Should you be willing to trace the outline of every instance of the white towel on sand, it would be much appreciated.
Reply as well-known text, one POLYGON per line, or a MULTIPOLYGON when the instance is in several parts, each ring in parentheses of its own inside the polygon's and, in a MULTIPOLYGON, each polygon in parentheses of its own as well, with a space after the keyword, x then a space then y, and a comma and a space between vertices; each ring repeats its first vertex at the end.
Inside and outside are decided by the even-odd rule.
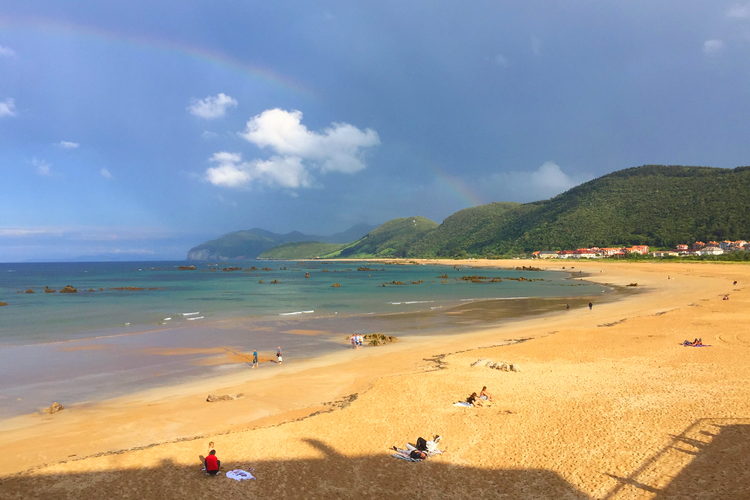
POLYGON ((466 402, 457 402, 453 404, 454 406, 465 407, 470 407, 474 406, 470 403, 466 402))
POLYGON ((226 472, 226 477, 239 481, 247 480, 252 479, 256 479, 251 473, 240 469, 230 470, 230 471, 226 472))

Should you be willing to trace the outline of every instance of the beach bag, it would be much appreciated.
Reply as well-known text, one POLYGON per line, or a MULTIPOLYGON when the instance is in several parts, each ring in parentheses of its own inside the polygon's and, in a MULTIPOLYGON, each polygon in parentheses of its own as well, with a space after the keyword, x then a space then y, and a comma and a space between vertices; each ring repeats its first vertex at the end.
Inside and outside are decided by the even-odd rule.
POLYGON ((421 437, 418 437, 416 443, 416 448, 421 451, 427 451, 427 443, 425 439, 421 437))

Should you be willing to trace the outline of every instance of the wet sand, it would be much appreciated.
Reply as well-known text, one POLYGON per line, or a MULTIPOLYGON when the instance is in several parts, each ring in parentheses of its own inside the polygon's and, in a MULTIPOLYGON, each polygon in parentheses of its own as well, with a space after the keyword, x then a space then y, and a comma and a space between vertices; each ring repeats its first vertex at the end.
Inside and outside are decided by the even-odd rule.
MULTIPOLYGON (((748 328, 750 265, 724 264, 580 262, 574 265, 590 274, 586 279, 623 286, 636 281, 641 292, 610 303, 594 302, 592 311, 581 307, 454 336, 424 335, 383 347, 337 352, 320 358, 217 379, 149 391, 50 415, 35 415, 1 421, 0 491, 10 498, 56 497, 224 497, 257 495, 296 498, 413 497, 416 491, 425 497, 536 498, 745 498, 750 496, 750 337, 748 328), (440 433, 445 454, 417 465, 390 458, 388 447, 440 433), (207 478, 198 471, 196 455, 205 453, 210 440, 226 468, 254 468, 259 480, 238 483, 225 478, 207 478), (490 408, 458 408, 451 405, 486 384, 497 399, 490 408), (521 371, 505 372, 472 365, 480 359, 513 362, 521 371), (214 403, 204 402, 207 394, 245 394, 245 398, 214 403), (700 337, 713 347, 693 348, 679 346, 682 339, 700 337)), ((522 261, 467 261, 459 265, 518 266, 522 261)), ((534 262, 530 265, 559 269, 561 262, 534 262)))

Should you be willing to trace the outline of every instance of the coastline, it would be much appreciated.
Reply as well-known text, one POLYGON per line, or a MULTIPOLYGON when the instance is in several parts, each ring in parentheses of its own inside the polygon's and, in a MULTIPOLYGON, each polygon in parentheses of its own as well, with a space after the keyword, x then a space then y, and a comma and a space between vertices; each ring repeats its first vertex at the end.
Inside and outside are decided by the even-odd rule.
MULTIPOLYGON (((286 470, 295 469, 290 462, 320 455, 316 446, 286 444, 313 436, 344 456, 366 457, 378 464, 388 459, 385 449, 398 441, 439 430, 450 439, 450 452, 433 463, 470 466, 478 471, 508 467, 552 471, 550 482, 584 495, 601 496, 612 490, 618 495, 650 493, 628 485, 601 473, 613 461, 611 476, 624 477, 667 441, 669 433, 678 434, 698 418, 738 419, 749 415, 748 391, 735 381, 748 376, 747 338, 740 333, 727 347, 714 337, 712 349, 684 349, 675 344, 703 330, 706 312, 720 332, 746 316, 740 309, 747 302, 743 283, 750 281, 750 267, 732 264, 616 263, 596 261, 575 263, 575 269, 586 271, 585 280, 624 286, 635 281, 642 293, 593 307, 516 321, 500 327, 447 337, 428 336, 377 348, 342 352, 256 374, 252 379, 238 375, 148 391, 51 415, 28 416, 0 421, 0 440, 7 445, 1 461, 4 486, 19 492, 58 474, 88 473, 132 465, 146 452, 188 467, 209 437, 222 445, 220 451, 226 461, 262 463, 269 470, 282 461, 286 470), (666 396, 637 400, 615 389, 644 378, 638 367, 654 371, 644 376, 669 383, 685 377, 696 392, 693 402, 683 386, 678 387, 681 399, 666 398, 680 418, 674 418, 657 409, 666 396), (469 426, 449 403, 463 397, 472 384, 495 383, 494 393, 503 395, 502 411, 483 411, 486 418, 469 426), (523 371, 516 377, 469 367, 478 358, 518 361, 523 371), (696 371, 713 382, 721 375, 734 391, 731 398, 717 398, 716 390, 689 376, 696 371), (471 455, 478 445, 469 431, 496 439, 489 454, 471 455), (250 397, 227 402, 205 403, 206 394, 243 393, 250 397), (583 440, 580 449, 567 451, 549 440, 567 444, 559 429, 583 440), (355 430, 341 425, 351 419, 368 430, 367 442, 357 442, 355 430), (576 424, 595 434, 589 439, 566 426, 571 414, 583 420, 576 424), (511 458, 503 454, 518 439, 526 437, 524 452, 511 458), (499 436, 485 425, 502 426, 508 420, 514 421, 514 432, 499 436), (556 458, 541 443, 527 441, 535 429, 542 441, 564 456, 556 458), (243 450, 242 442, 278 444, 259 449, 243 450), (607 441, 619 445, 614 457, 606 457, 607 441), (428 415, 410 412, 415 397, 428 415), (601 404, 617 418, 603 419, 601 404), (387 412, 390 425, 381 424, 379 412, 387 412), (509 345, 510 341, 528 338, 535 341, 509 345), (731 301, 720 301, 723 293, 731 293, 731 301), (640 449, 629 455, 626 444, 640 449), (539 411, 552 418, 534 417, 539 411), (603 401, 589 400, 594 393, 603 401)), ((432 259, 419 262, 447 265, 515 267, 528 261, 437 261, 432 259)), ((561 262, 533 261, 534 266, 560 271, 561 262)), ((313 478, 300 483, 323 495, 313 478)), ((255 491, 265 491, 258 481, 255 491)))
MULTIPOLYGON (((70 409, 160 387, 178 386, 244 371, 253 349, 257 349, 261 357, 275 358, 275 346, 282 345, 288 360, 303 361, 346 349, 350 346, 342 340, 353 332, 377 332, 396 336, 405 342, 412 336, 460 334, 562 309, 567 304, 573 308, 592 299, 597 300, 598 294, 617 295, 613 289, 589 285, 580 289, 567 272, 552 278, 548 273, 538 273, 545 287, 538 291, 537 284, 504 279, 511 287, 454 280, 463 290, 456 296, 434 292, 438 288, 445 291, 442 284, 432 283, 424 293, 423 300, 412 301, 415 290, 421 296, 423 288, 406 290, 393 288, 381 300, 387 309, 379 313, 377 304, 371 312, 361 306, 358 312, 303 314, 284 313, 260 316, 251 311, 244 316, 208 317, 202 321, 153 326, 134 326, 126 332, 96 331, 59 340, 24 344, 0 345, 0 365, 17 367, 5 375, 0 383, 0 420, 40 411, 56 400, 70 409), (562 298, 549 293, 596 293, 562 298), (522 295, 536 293, 541 295, 528 297, 522 295)), ((440 267, 426 266, 417 276, 439 274, 440 267)), ((487 269, 465 270, 465 274, 484 274, 487 269)), ((518 273, 535 282, 533 272, 518 273)), ((261 372, 274 366, 262 363, 261 372)), ((412 276, 414 265, 407 273, 412 276)))

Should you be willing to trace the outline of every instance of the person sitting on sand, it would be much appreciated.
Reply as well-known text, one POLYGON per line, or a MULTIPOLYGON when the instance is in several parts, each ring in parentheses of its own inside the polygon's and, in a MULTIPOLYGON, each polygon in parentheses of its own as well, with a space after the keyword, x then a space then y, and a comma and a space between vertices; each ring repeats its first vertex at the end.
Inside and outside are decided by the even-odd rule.
POLYGON ((702 342, 702 338, 697 338, 693 343, 692 345, 695 346, 703 346, 702 342))
POLYGON ((483 400, 478 396, 476 392, 474 392, 467 398, 466 402, 476 407, 483 406, 483 400))
POLYGON ((479 395, 479 398, 483 400, 490 401, 493 399, 491 394, 487 392, 487 387, 485 386, 484 385, 479 395))
POLYGON ((221 462, 216 455, 216 451, 212 449, 209 453, 207 457, 205 457, 204 462, 205 472, 210 475, 214 475, 218 474, 220 467, 221 462))

